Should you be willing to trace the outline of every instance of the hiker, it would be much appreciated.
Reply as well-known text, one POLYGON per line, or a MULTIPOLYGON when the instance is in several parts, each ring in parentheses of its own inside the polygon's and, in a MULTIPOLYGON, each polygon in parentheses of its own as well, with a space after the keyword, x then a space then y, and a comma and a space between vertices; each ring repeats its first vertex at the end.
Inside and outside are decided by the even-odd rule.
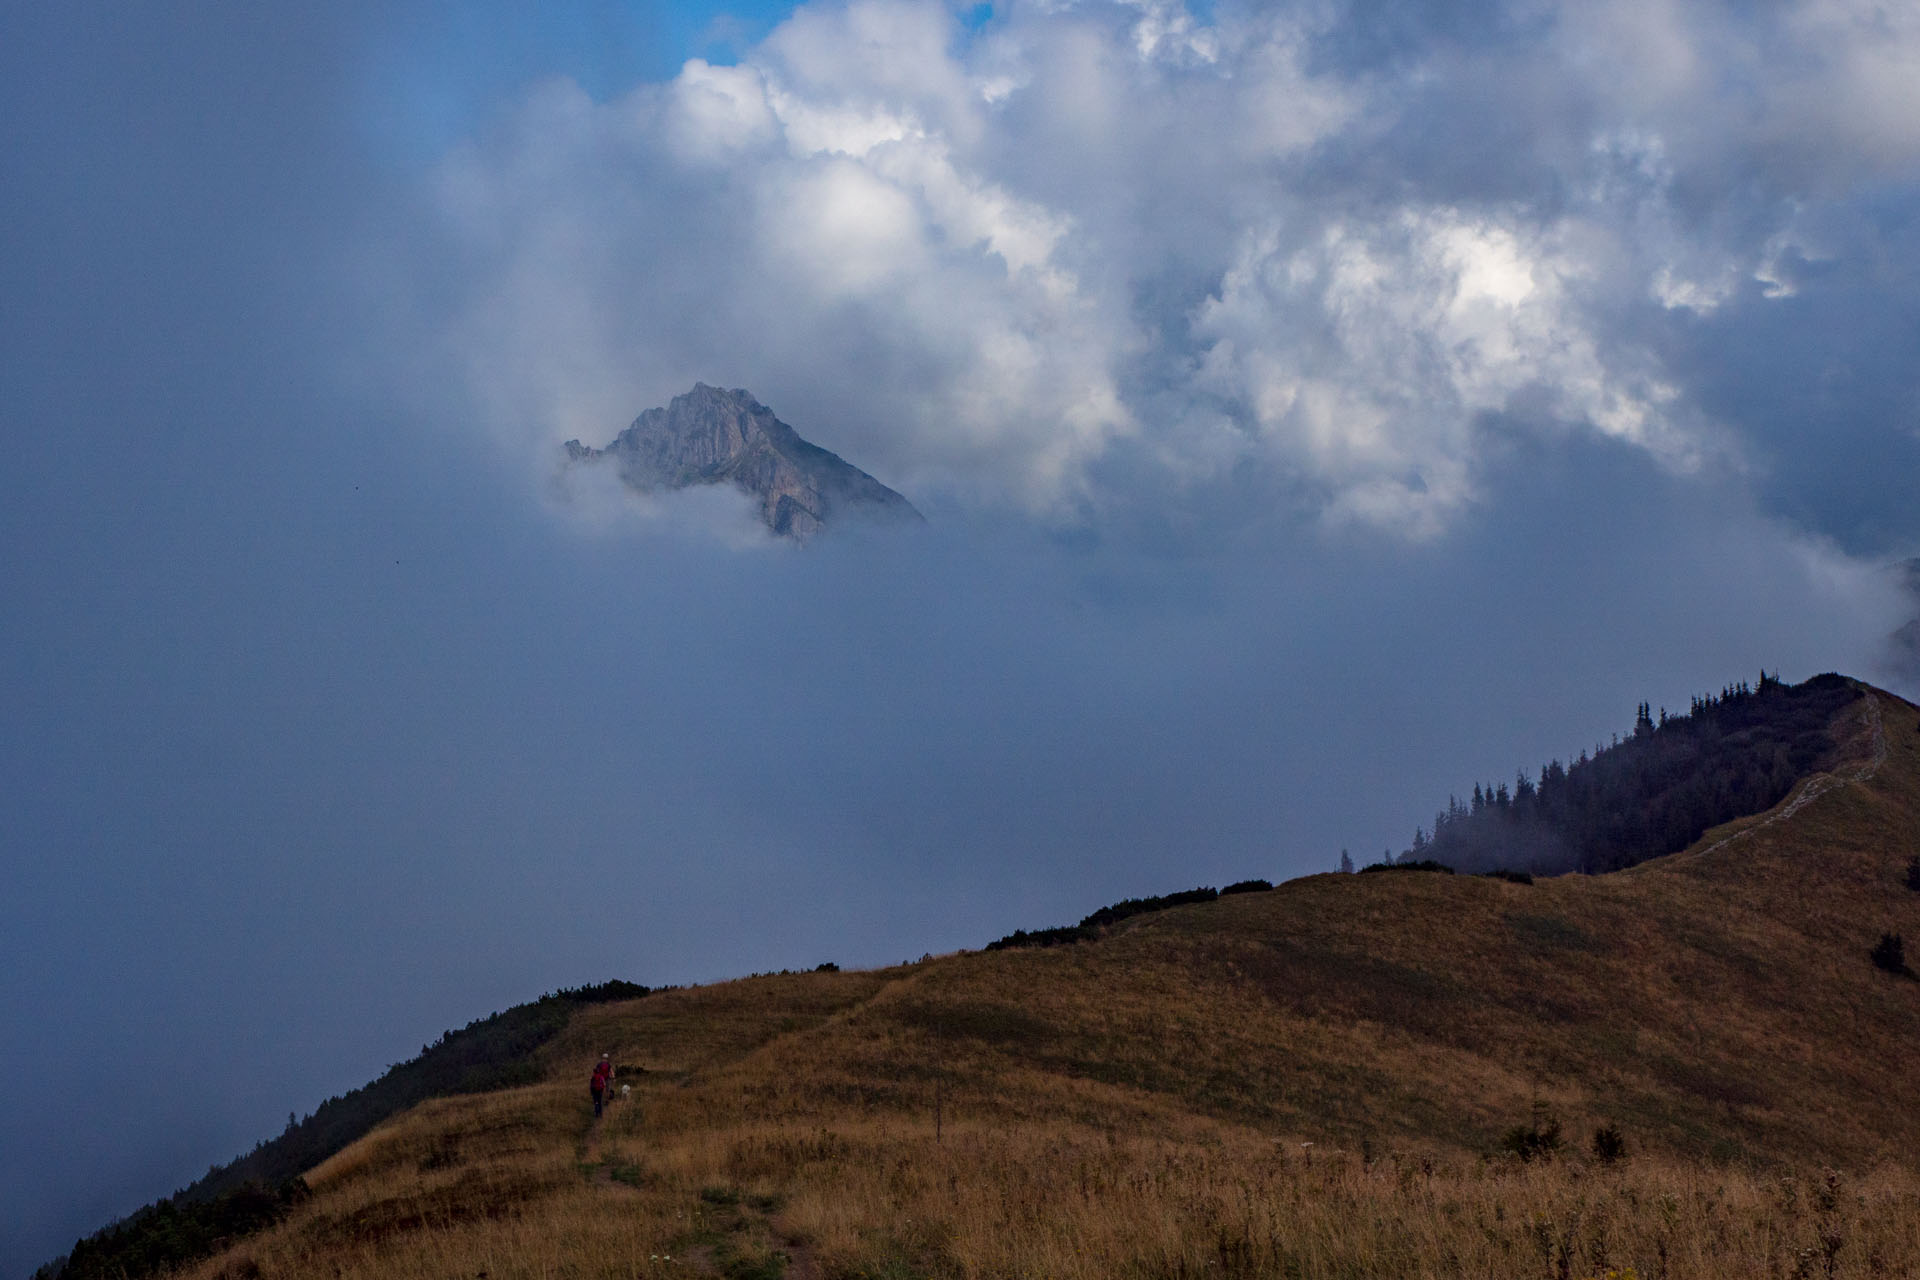
POLYGON ((609 1054, 603 1054, 592 1073, 590 1085, 594 1108, 594 1114, 597 1119, 602 1115, 605 1098, 613 1080, 614 1070, 609 1054))

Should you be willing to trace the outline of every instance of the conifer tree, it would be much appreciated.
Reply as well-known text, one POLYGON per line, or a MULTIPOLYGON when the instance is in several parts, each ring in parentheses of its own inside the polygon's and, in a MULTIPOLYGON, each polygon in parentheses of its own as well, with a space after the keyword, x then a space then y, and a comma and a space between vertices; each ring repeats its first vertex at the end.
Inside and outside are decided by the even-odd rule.
MULTIPOLYGON (((1690 713, 1677 715, 1644 700, 1636 706, 1633 733, 1577 754, 1570 766, 1553 759, 1540 768, 1537 783, 1522 769, 1512 784, 1475 782, 1465 803, 1453 795, 1436 816, 1430 837, 1406 856, 1473 870, 1509 865, 1597 872, 1622 868, 1687 846, 1709 827, 1775 803, 1819 760, 1832 712, 1855 694, 1839 677, 1822 677, 1791 688, 1765 673, 1766 699, 1757 698, 1747 681, 1728 683, 1718 696, 1692 696, 1690 713)), ((1920 859, 1916 859, 1915 889, 1920 892, 1920 859)))

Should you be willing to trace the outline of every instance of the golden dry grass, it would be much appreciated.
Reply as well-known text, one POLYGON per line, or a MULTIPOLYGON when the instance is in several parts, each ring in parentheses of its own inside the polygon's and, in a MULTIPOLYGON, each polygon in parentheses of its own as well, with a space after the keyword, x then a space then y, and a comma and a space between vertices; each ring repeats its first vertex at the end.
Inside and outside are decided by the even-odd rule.
MULTIPOLYGON (((1621 875, 1520 884, 1433 875, 1322 876, 1131 921, 1101 942, 1054 950, 957 955, 883 971, 756 978, 588 1010, 545 1052, 550 1084, 418 1107, 314 1171, 315 1196, 279 1227, 194 1270, 197 1276, 484 1277, 694 1274, 897 1277, 1446 1276, 1876 1276, 1920 1273, 1920 1126, 1907 1087, 1920 1043, 1920 982, 1874 970, 1865 953, 1884 928, 1920 939, 1920 898, 1900 883, 1920 829, 1920 712, 1881 694, 1886 760, 1871 779, 1836 788, 1782 820, 1621 875), (1539 1107, 1561 1118, 1573 1150, 1529 1165, 1500 1154, 1500 1135, 1539 1107), (611 1051, 636 1091, 593 1127, 584 1072, 601 1051, 611 1051), (1601 1123, 1625 1132, 1630 1159, 1604 1167, 1583 1153, 1601 1123)), ((1855 762, 1873 757, 1861 705, 1849 712, 1855 762)))

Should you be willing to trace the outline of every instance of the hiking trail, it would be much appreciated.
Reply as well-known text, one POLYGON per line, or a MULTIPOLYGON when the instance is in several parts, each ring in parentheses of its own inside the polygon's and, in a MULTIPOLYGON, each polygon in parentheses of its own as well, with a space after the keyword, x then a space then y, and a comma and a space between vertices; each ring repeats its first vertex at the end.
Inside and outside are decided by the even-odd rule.
POLYGON ((1787 802, 1775 812, 1695 853, 1692 858, 1701 858, 1726 846, 1791 817, 1818 798, 1850 783, 1863 783, 1871 780, 1885 763, 1888 751, 1879 697, 1871 690, 1862 690, 1866 706, 1863 720, 1870 728, 1873 748, 1867 760, 1854 769, 1817 773, 1805 780, 1787 802))
MULTIPOLYGON (((779 1207, 778 1199, 740 1195, 734 1192, 701 1192, 702 1211, 713 1216, 704 1238, 677 1254, 677 1260, 702 1275, 720 1276, 734 1273, 739 1240, 757 1236, 771 1245, 770 1253, 781 1258, 779 1273, 785 1280, 821 1280, 823 1273, 810 1243, 781 1229, 775 1220, 779 1207)), ((615 1163, 604 1152, 603 1132, 615 1108, 610 1101, 604 1114, 591 1120, 583 1140, 581 1163, 590 1169, 589 1184, 619 1196, 643 1195, 643 1189, 615 1176, 615 1163)))

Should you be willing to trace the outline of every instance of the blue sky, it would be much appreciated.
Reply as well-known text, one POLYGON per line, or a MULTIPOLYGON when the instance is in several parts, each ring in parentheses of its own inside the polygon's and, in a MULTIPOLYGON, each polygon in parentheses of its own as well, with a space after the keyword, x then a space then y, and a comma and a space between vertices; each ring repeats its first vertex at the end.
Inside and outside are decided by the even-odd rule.
POLYGON ((1 1275, 16 1275, 477 1015, 580 981, 694 982, 779 966, 884 963, 1069 919, 1116 897, 1317 871, 1403 845, 1449 794, 1606 740, 1643 700, 1672 707, 1734 679, 1841 669, 1915 692, 1913 662, 1887 636, 1919 610, 1895 568, 1919 552, 1920 22, 1864 4, 1340 5, 863 3, 776 7, 341 4, 314 11, 18 5, 0 17, 0 416, 10 463, 0 470, 0 780, 10 804, 0 835, 1 1275), (919 535, 768 545, 733 506, 559 487, 558 443, 599 442, 696 381, 748 388, 800 431, 906 492, 931 518, 919 535))
POLYGON ((408 7, 365 33, 362 93, 366 127, 380 145, 399 145, 398 162, 429 163, 457 139, 484 123, 533 78, 564 73, 601 98, 629 88, 639 80, 669 80, 690 57, 731 65, 793 9, 786 4, 610 3, 541 8, 511 5, 408 7))

